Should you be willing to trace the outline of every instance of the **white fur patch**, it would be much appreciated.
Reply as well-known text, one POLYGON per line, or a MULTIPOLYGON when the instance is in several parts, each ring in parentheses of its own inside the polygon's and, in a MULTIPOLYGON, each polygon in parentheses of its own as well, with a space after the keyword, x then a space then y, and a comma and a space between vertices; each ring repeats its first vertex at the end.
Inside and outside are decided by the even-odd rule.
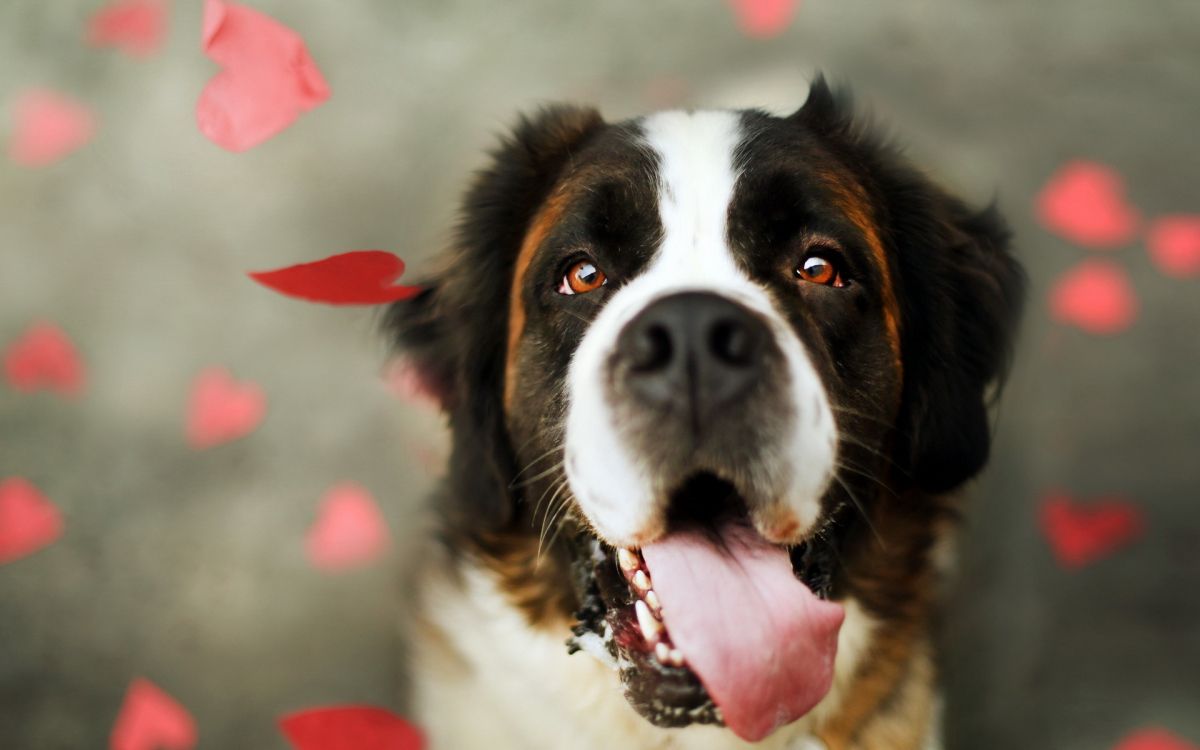
POLYGON ((774 449, 775 471, 782 479, 778 495, 794 512, 806 532, 820 515, 820 499, 833 477, 837 441, 835 423, 824 388, 795 332, 778 312, 765 288, 751 280, 735 259, 728 244, 726 220, 737 180, 733 157, 741 138, 739 118, 734 112, 666 112, 649 117, 643 122, 647 146, 658 156, 660 167, 659 211, 664 232, 661 245, 645 270, 616 292, 592 324, 572 359, 567 386, 569 405, 566 430, 566 471, 574 497, 597 532, 612 545, 638 547, 661 533, 664 497, 656 497, 651 478, 654 467, 644 466, 623 442, 612 407, 594 394, 603 394, 603 370, 623 327, 650 304, 666 296, 691 290, 718 294, 757 312, 767 323, 786 359, 792 394, 781 403, 792 412, 790 436, 774 449))

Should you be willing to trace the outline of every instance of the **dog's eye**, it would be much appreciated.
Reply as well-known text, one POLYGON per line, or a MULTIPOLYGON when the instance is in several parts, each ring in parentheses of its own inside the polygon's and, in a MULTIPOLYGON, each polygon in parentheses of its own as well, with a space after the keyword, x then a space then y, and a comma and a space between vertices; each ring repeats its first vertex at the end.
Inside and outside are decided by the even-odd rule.
POLYGON ((817 253, 809 253, 795 270, 796 277, 807 282, 835 287, 844 287, 846 283, 841 270, 837 262, 828 256, 817 253))
POLYGON ((568 295, 584 294, 595 290, 607 284, 607 276, 591 260, 581 260, 572 265, 563 277, 557 290, 559 294, 568 295))

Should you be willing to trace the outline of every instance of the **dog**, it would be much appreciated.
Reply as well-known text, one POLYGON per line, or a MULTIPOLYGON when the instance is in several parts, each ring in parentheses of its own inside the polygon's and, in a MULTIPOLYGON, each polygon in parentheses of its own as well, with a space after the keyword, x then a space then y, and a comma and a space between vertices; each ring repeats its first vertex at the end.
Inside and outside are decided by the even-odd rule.
POLYGON ((435 748, 601 748, 909 750, 938 747, 938 696, 930 634, 940 573, 937 551, 953 528, 962 486, 982 470, 990 448, 989 409, 1009 365, 1025 280, 996 206, 974 209, 934 184, 860 119, 847 95, 816 78, 802 107, 786 118, 757 111, 671 111, 611 124, 590 108, 555 106, 519 121, 466 194, 456 239, 417 296, 388 308, 385 325, 407 361, 447 414, 453 441, 447 476, 435 500, 437 540, 423 557, 411 650, 415 713, 435 748))

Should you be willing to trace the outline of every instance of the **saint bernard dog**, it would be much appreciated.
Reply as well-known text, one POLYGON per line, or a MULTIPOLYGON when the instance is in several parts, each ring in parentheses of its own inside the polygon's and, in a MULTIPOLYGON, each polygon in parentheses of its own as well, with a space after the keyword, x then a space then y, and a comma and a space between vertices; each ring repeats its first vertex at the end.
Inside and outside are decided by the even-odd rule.
POLYGON ((411 647, 414 711, 436 750, 823 748, 830 750, 915 750, 938 746, 937 690, 930 636, 940 569, 935 552, 956 518, 958 489, 984 467, 990 443, 989 407, 1007 367, 1024 284, 996 209, 974 210, 939 187, 856 119, 846 98, 817 78, 803 107, 787 118, 756 111, 670 111, 610 124, 589 108, 552 107, 522 121, 497 148, 465 197, 457 238, 418 296, 389 308, 386 325, 400 350, 445 411, 453 437, 448 474, 434 502, 439 527, 421 568, 411 647))

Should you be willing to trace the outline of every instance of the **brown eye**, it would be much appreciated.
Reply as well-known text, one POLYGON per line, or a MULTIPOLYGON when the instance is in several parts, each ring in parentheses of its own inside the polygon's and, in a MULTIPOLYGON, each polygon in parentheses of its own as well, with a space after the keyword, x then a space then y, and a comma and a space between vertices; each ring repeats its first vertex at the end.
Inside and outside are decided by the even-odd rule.
POLYGON ((607 276, 591 260, 581 260, 571 266, 562 279, 557 292, 564 295, 584 294, 596 290, 607 283, 607 276))
POLYGON ((821 255, 815 254, 809 254, 795 270, 796 278, 812 283, 835 287, 845 287, 845 281, 837 263, 821 255))

